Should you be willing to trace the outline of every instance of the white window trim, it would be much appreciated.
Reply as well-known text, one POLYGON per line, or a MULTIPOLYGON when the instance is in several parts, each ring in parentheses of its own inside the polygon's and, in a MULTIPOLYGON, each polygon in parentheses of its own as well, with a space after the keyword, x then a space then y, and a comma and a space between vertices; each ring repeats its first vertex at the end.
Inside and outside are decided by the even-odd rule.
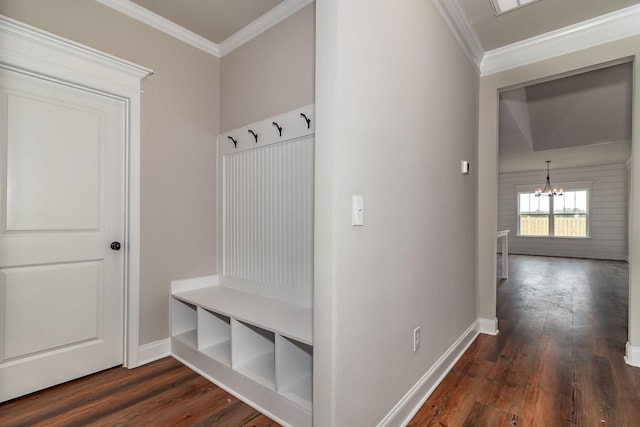
MULTIPOLYGON (((542 238, 555 239, 590 239, 591 224, 591 208, 590 206, 593 181, 570 181, 566 182, 554 182, 553 187, 558 188, 562 188, 563 192, 570 191, 574 191, 587 190, 587 213, 586 236, 557 236, 553 235, 541 236, 532 236, 520 234, 520 220, 519 222, 520 210, 519 206, 520 200, 520 194, 525 193, 534 193, 536 188, 540 187, 539 183, 536 184, 516 185, 514 187, 516 195, 516 237, 527 238, 534 238, 538 239, 542 238)), ((553 233, 553 222, 552 220, 554 215, 552 206, 550 206, 549 218, 550 220, 550 232, 553 233)))

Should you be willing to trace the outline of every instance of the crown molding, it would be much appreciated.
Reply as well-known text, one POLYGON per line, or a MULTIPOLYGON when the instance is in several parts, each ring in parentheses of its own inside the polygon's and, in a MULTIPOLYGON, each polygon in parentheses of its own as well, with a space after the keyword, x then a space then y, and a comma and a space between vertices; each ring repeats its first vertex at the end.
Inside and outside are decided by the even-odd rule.
POLYGON ((100 3, 167 34, 212 55, 219 58, 241 46, 279 23, 316 0, 285 0, 277 6, 233 34, 219 44, 214 43, 195 33, 128 0, 94 0, 100 3))
POLYGON ((52 76, 59 77, 54 71, 52 67, 57 67, 55 58, 64 58, 60 63, 65 64, 55 71, 61 73, 82 68, 85 74, 99 75, 102 79, 106 79, 105 70, 112 71, 120 84, 125 81, 133 88, 139 89, 139 81, 149 75, 154 74, 152 70, 129 61, 124 60, 49 32, 0 14, 0 63, 26 69, 48 68, 52 76), (100 65, 98 70, 92 65, 100 65), (51 52, 55 52, 54 59, 51 52))
POLYGON ((183 27, 140 6, 128 0, 94 0, 100 3, 154 28, 203 51, 217 57, 221 57, 219 45, 208 40, 203 37, 188 30, 183 27))
POLYGON ((483 50, 471 23, 466 16, 458 0, 433 0, 434 5, 460 45, 463 51, 482 76, 488 75, 603 44, 633 36, 640 35, 640 5, 635 5, 604 15, 553 31, 486 52, 483 50))
POLYGON ((255 20, 239 30, 220 43, 220 53, 222 57, 261 34, 315 1, 316 0, 284 0, 283 2, 255 20))
POLYGON ((479 73, 484 54, 484 51, 480 43, 477 35, 458 0, 433 0, 433 3, 461 47, 465 54, 475 67, 479 73))
POLYGON ((480 69, 482 77, 491 74, 566 54, 640 34, 640 5, 635 5, 566 27, 486 52, 481 62, 480 69))

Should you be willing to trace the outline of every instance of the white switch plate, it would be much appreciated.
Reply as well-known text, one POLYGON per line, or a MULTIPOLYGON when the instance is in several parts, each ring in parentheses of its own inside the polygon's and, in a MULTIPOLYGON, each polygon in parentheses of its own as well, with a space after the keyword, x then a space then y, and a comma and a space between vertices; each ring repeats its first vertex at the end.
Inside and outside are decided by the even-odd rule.
POLYGON ((363 200, 363 196, 353 195, 352 198, 352 226, 363 226, 363 217, 364 211, 363 200))
POLYGON ((420 346, 420 334, 421 326, 416 326, 418 327, 414 328, 413 335, 413 351, 416 352, 419 350, 420 346))
POLYGON ((461 163, 461 173, 467 175, 469 175, 470 171, 470 165, 468 161, 464 160, 461 163))

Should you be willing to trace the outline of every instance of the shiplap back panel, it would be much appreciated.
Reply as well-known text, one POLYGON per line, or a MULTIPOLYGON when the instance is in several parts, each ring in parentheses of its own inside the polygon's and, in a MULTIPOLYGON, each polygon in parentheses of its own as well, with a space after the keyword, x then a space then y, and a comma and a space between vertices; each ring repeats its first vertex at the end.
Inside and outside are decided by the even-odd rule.
POLYGON ((259 283, 300 291, 310 290, 312 280, 313 160, 313 136, 304 139, 266 146, 262 148, 236 153, 225 157, 224 166, 225 179, 223 271, 224 275, 259 283))
MULTIPOLYGON (((234 131, 219 137, 219 205, 220 221, 219 268, 221 272, 221 285, 280 299, 306 306, 312 306, 313 273, 314 134, 310 124, 300 118, 300 112, 296 112, 255 124, 249 128, 258 135, 257 143, 248 128, 234 131), (272 123, 277 122, 282 128, 282 137, 272 123), (232 143, 228 135, 238 141, 236 145, 232 143)), ((303 110, 307 117, 312 117, 312 111, 303 110)))
POLYGON ((568 184, 575 182, 591 182, 591 188, 589 199, 589 239, 573 238, 517 237, 518 224, 517 207, 517 186, 531 186, 532 191, 545 184, 546 170, 499 174, 498 187, 498 229, 510 229, 509 242, 509 252, 516 254, 543 255, 601 259, 624 260, 628 255, 628 217, 627 166, 621 164, 550 170, 551 181, 553 185, 568 184))

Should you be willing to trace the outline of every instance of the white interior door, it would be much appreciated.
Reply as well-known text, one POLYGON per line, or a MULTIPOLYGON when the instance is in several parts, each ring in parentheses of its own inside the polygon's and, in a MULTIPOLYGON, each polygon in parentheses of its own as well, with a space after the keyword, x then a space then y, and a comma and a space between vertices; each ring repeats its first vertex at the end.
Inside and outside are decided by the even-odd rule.
POLYGON ((0 392, 0 402, 8 399, 120 364, 123 360, 124 250, 114 250, 109 247, 115 240, 123 245, 125 210, 125 105, 122 100, 45 79, 0 68, 0 392))

